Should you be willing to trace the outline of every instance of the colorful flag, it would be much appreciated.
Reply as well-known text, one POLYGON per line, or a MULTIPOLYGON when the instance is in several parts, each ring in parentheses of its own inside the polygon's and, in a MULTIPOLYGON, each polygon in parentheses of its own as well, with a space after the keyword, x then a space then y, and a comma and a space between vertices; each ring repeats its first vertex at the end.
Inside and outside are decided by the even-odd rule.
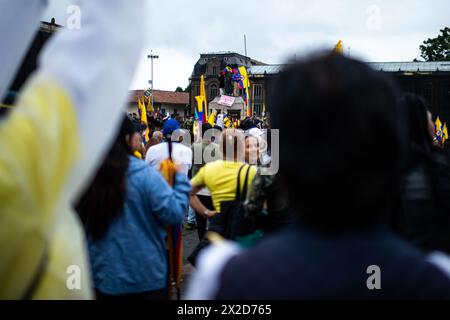
POLYGON ((199 95, 201 96, 196 96, 195 98, 197 102, 198 106, 197 107, 198 115, 200 123, 205 123, 206 121, 206 116, 204 112, 204 96, 203 96, 199 95))
POLYGON ((247 115, 249 117, 253 116, 252 115, 252 111, 249 102, 249 91, 250 83, 249 79, 248 74, 245 67, 243 66, 242 66, 238 68, 239 72, 243 78, 242 82, 243 84, 244 91, 244 95, 243 97, 246 105, 247 115))
POLYGON ((197 120, 199 120, 199 116, 197 110, 197 108, 194 109, 195 120, 199 121, 197 120))

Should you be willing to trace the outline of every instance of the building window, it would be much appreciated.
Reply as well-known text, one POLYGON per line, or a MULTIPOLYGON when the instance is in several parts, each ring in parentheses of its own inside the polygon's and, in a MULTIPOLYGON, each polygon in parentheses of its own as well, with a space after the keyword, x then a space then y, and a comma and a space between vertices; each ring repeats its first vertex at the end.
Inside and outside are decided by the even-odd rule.
POLYGON ((210 88, 210 99, 212 100, 216 97, 218 96, 218 89, 216 84, 212 84, 210 88))
POLYGON ((254 111, 253 111, 255 115, 260 116, 262 115, 262 105, 258 103, 259 104, 254 104, 254 111))
POLYGON ((262 85, 260 84, 255 84, 254 87, 254 99, 258 101, 258 100, 261 101, 262 99, 262 92, 263 94, 262 85))
POLYGON ((212 70, 212 75, 217 76, 218 76, 217 67, 213 67, 212 70))

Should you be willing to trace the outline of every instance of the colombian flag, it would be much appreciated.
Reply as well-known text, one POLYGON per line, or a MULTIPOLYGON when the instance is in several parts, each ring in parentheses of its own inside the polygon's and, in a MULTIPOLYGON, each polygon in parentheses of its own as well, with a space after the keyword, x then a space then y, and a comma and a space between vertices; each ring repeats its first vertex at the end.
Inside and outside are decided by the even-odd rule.
POLYGON ((207 122, 206 115, 204 111, 204 107, 205 97, 200 95, 195 97, 196 100, 198 105, 197 112, 198 110, 198 115, 200 123, 204 123, 207 122))

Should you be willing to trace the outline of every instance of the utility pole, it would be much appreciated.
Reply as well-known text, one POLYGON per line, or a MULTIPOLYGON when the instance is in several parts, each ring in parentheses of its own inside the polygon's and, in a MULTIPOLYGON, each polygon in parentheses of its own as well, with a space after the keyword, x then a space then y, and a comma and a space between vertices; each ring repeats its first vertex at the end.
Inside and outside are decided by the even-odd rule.
POLYGON ((151 54, 149 56, 148 54, 148 59, 151 59, 151 79, 149 82, 149 83, 151 86, 151 102, 153 108, 154 106, 154 94, 153 89, 154 91, 153 70, 153 61, 154 59, 158 59, 160 57, 157 55, 153 55, 153 50, 151 50, 151 54))
POLYGON ((247 56, 247 43, 246 36, 244 33, 244 41, 245 53, 246 58, 247 56))

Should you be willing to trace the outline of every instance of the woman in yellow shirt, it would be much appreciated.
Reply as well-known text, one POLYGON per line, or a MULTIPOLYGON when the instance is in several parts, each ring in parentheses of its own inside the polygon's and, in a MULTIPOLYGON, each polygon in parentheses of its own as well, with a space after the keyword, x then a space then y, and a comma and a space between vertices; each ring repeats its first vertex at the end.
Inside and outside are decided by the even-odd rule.
MULTIPOLYGON (((257 171, 256 167, 244 164, 244 142, 245 138, 241 131, 234 129, 227 129, 222 132, 220 143, 220 149, 222 153, 222 160, 207 163, 193 178, 191 182, 193 188, 190 201, 192 208, 202 215, 209 218, 221 213, 222 203, 235 200, 237 188, 238 175, 239 173, 240 190, 244 190, 249 188, 257 171), (210 211, 201 203, 196 194, 205 187, 210 190, 215 211, 210 211), (247 179, 247 188, 243 185, 247 179)), ((245 201, 246 194, 243 195, 245 201)))

